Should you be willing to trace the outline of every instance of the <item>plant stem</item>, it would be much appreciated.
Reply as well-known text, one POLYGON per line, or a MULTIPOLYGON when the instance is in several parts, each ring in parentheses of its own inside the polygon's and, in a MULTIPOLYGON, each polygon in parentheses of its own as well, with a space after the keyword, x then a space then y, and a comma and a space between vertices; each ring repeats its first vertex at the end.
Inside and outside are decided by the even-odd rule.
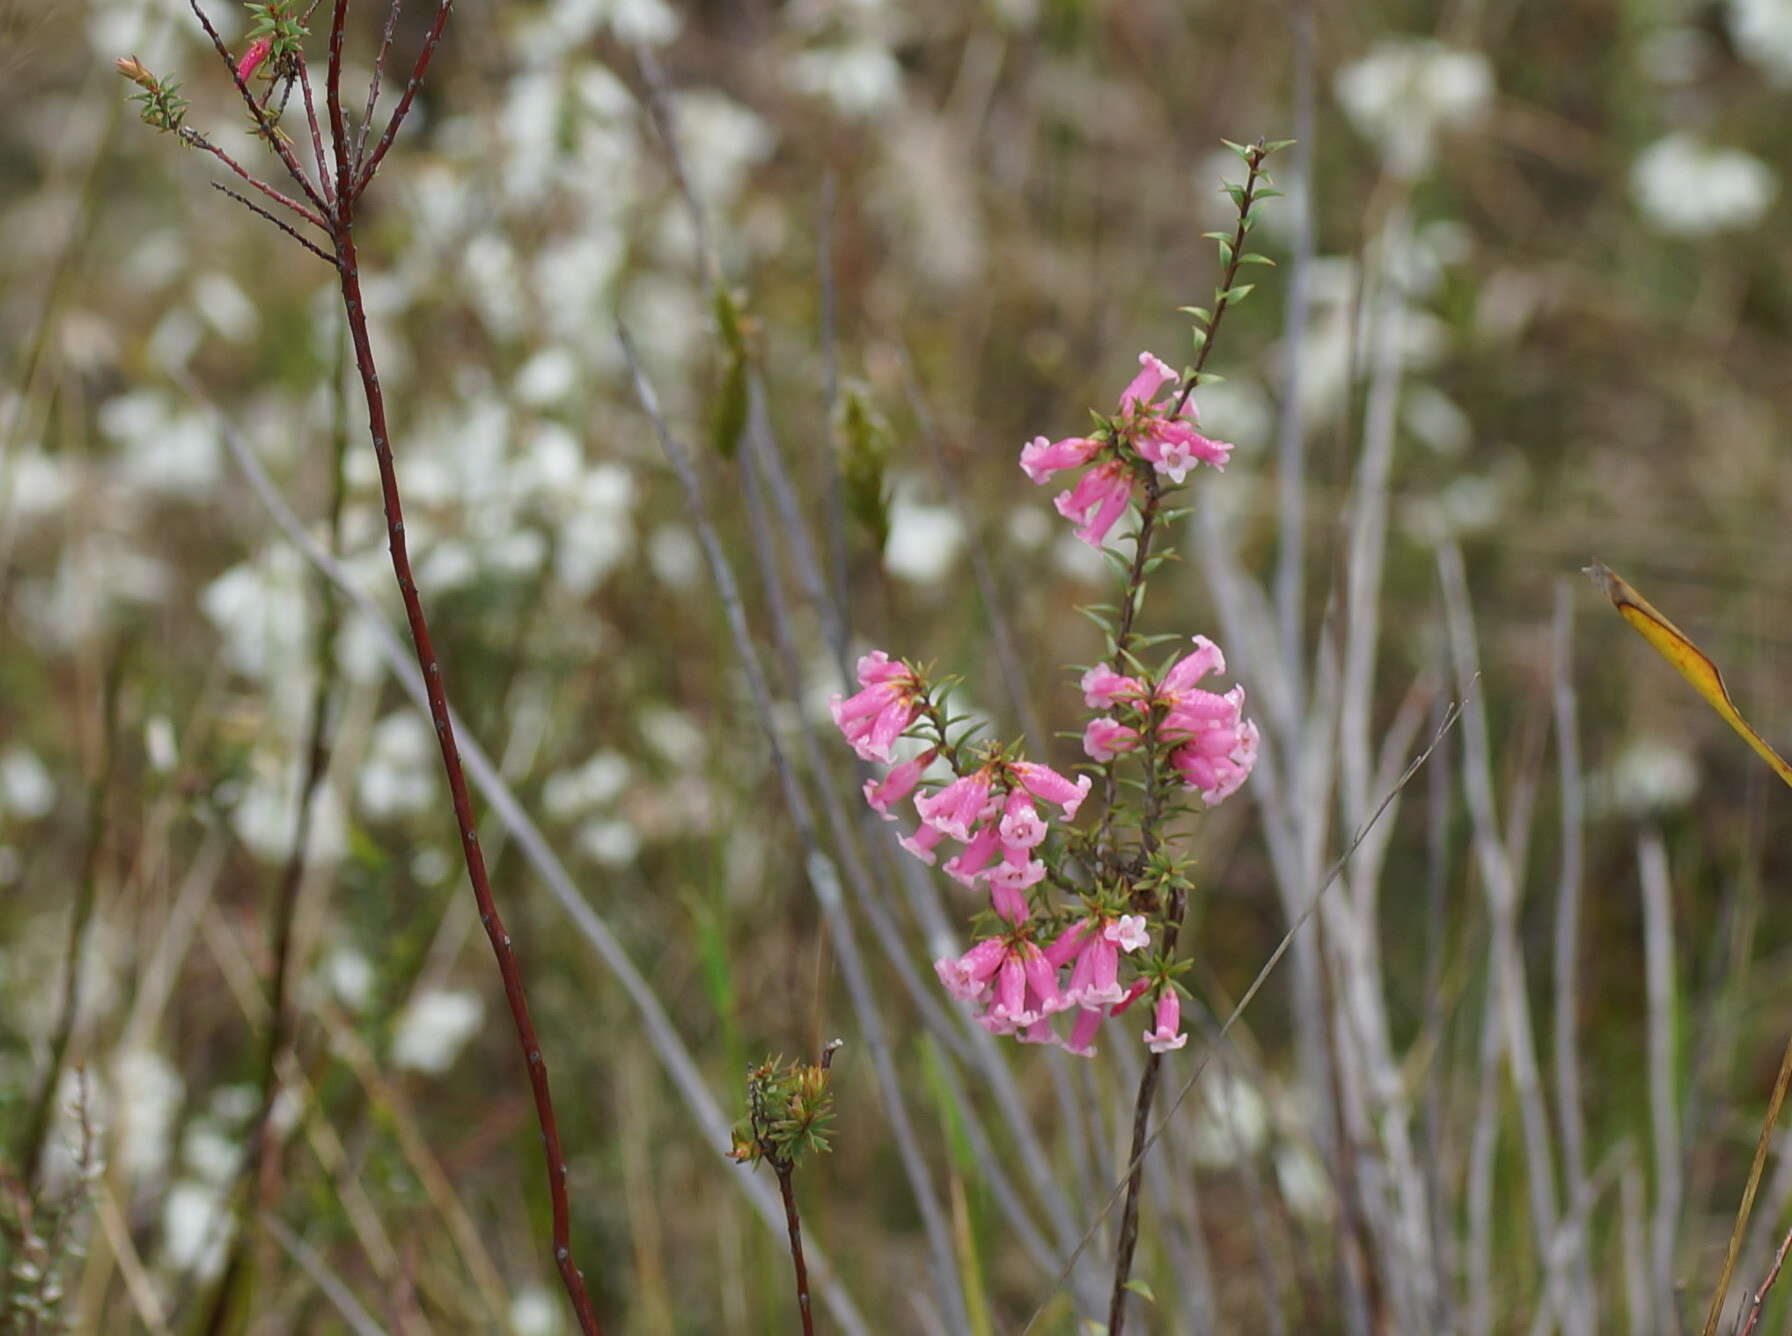
MULTIPOLYGON (((1127 1288, 1137 1242, 1144 1161, 1147 1144, 1149 1116, 1159 1084, 1162 1055, 1154 1051, 1147 1056, 1136 1099, 1131 1144, 1128 1159, 1131 1168, 1128 1178, 1119 1234, 1108 1320, 1108 1336, 1121 1336, 1125 1324, 1127 1288)), ((1167 960, 1174 957, 1186 904, 1185 891, 1178 889, 1172 892, 1165 916, 1163 955, 1167 960)))
POLYGON ((793 1185, 793 1165, 777 1165, 777 1175, 784 1204, 795 1279, 797 1297, 804 1336, 813 1336, 814 1330, 806 1263, 802 1244, 800 1220, 793 1185))

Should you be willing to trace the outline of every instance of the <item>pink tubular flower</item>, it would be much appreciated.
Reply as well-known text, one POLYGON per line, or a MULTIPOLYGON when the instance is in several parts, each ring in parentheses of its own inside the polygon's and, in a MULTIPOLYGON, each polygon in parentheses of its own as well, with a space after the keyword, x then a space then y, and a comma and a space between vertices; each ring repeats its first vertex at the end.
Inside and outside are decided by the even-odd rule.
POLYGON ((1083 692, 1085 705, 1092 709, 1107 709, 1125 701, 1137 701, 1145 695, 1145 688, 1138 679, 1121 674, 1108 665, 1102 664, 1087 670, 1078 684, 1083 692))
POLYGON ((1189 470, 1202 461, 1223 470, 1233 447, 1229 444, 1202 436, 1193 425, 1199 419, 1191 395, 1178 395, 1156 404, 1152 402, 1164 387, 1179 379, 1165 363, 1148 353, 1140 353, 1141 370, 1121 397, 1121 411, 1131 418, 1133 447, 1156 471, 1177 485, 1184 481, 1189 470))
POLYGON ((922 823, 914 833, 899 837, 899 845, 929 867, 936 862, 935 846, 944 838, 944 833, 935 828, 922 823))
POLYGON ((1105 1014, 1100 1007, 1080 1009, 1070 1036, 1062 1045, 1066 1051, 1076 1056, 1091 1057, 1095 1052, 1093 1041, 1105 1014))
POLYGON ((936 793, 915 798, 915 807, 925 824, 957 840, 970 841, 972 828, 984 819, 986 807, 989 803, 993 777, 990 767, 986 766, 970 774, 958 778, 936 793))
POLYGON ((858 681, 863 689, 848 699, 837 694, 830 699, 829 708, 834 722, 860 759, 886 764, 892 762, 891 746, 912 724, 918 713, 922 682, 906 664, 892 660, 882 651, 875 651, 858 660, 858 681))
POLYGON ((1073 782, 1049 767, 1042 764, 1023 761, 1012 762, 1013 771, 1027 791, 1040 800, 1057 804, 1061 807, 1066 820, 1073 819, 1092 786, 1092 779, 1086 775, 1073 782))
POLYGON ((1008 884, 992 875, 989 884, 992 910, 1003 920, 1014 925, 1022 924, 1031 915, 1023 888, 1008 884))
POLYGON ((236 77, 246 83, 271 53, 272 49, 272 41, 268 38, 259 38, 250 44, 236 65, 236 77))
POLYGON ((974 886, 979 879, 985 876, 1001 845, 999 831, 992 825, 986 824, 976 832, 961 851, 943 864, 943 870, 962 885, 974 886))
POLYGON ((1021 450, 1020 466, 1035 485, 1046 483, 1055 473, 1087 464, 1102 444, 1097 440, 1073 437, 1053 442, 1042 436, 1037 436, 1021 450))
POLYGON ((1186 1044, 1188 1036, 1181 1031, 1180 1008, 1179 996, 1175 987, 1166 985, 1157 1001, 1155 1011, 1155 1028, 1142 1033, 1145 1043, 1153 1053, 1162 1053, 1182 1048, 1186 1044))
POLYGON ((1166 383, 1177 380, 1177 376, 1173 369, 1152 354, 1147 351, 1139 354, 1140 371, 1122 392, 1120 406, 1122 413, 1133 410, 1146 408, 1166 383))
POLYGON ((950 995, 962 1001, 975 1001, 981 994, 1002 963, 1007 953, 1006 945, 997 937, 978 942, 957 959, 941 958, 933 963, 936 973, 950 995))
POLYGON ((1072 966, 1070 977, 1064 990, 1065 996, 1084 1008, 1110 1005, 1122 1000, 1125 991, 1117 981, 1119 949, 1104 933, 1096 933, 1086 939, 1072 966))
POLYGON ((1075 536, 1091 546, 1099 548, 1114 525, 1125 512, 1131 500, 1132 474, 1124 463, 1114 460, 1097 466, 1084 475, 1074 490, 1064 492, 1055 498, 1054 504, 1060 515, 1079 525, 1075 536))
POLYGON ((1086 727, 1083 736, 1084 752, 1094 761, 1105 762, 1115 759, 1118 755, 1135 750, 1141 740, 1139 731, 1107 716, 1094 718, 1086 727))
POLYGON ((882 780, 867 780, 862 789, 869 806, 887 821, 897 820, 890 808, 906 799, 914 792, 924 771, 938 755, 937 749, 931 749, 921 755, 893 767, 882 780))
POLYGON ((1208 807, 1214 806, 1240 789, 1254 765, 1259 748, 1259 733, 1254 721, 1245 720, 1235 731, 1214 731, 1201 735, 1194 742, 1175 749, 1170 758, 1185 785, 1199 792, 1208 807), (1222 755, 1208 754, 1208 750, 1224 745, 1227 749, 1222 755))
POLYGON ((999 826, 1000 839, 1006 852, 1016 848, 1027 850, 1037 847, 1046 837, 1046 823, 1039 815, 1029 795, 1023 790, 1018 789, 1011 792, 1005 802, 999 826))

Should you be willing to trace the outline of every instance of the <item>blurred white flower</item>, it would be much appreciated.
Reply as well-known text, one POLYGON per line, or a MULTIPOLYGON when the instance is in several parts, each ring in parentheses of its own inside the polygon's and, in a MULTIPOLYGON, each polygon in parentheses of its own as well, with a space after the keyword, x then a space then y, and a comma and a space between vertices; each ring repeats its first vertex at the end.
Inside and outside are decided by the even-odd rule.
POLYGON ((769 158, 776 141, 772 130, 758 115, 719 93, 707 90, 680 91, 673 99, 674 113, 686 166, 694 191, 712 207, 723 207, 735 197, 751 168, 769 158))
POLYGON ((625 44, 666 45, 676 38, 683 24, 678 12, 664 0, 555 0, 551 10, 551 19, 557 35, 567 42, 583 42, 602 24, 607 25, 616 38, 625 44))
POLYGON ((343 1004, 356 1011, 365 1007, 371 998, 376 979, 373 966, 364 954, 351 946, 336 946, 323 960, 320 972, 329 989, 343 1004))
POLYGON ((159 1180, 168 1162, 170 1133, 184 1094, 184 1084, 177 1070, 157 1053, 137 1047, 118 1054, 110 1064, 111 1084, 117 1111, 116 1160, 130 1179, 139 1185, 159 1180))
POLYGON ((21 743, 15 743, 0 754, 0 811, 9 811, 28 820, 45 816, 55 805, 56 788, 52 776, 33 750, 21 743))
MULTIPOLYGON (((231 826, 247 848, 265 863, 280 863, 290 857, 297 830, 297 802, 301 777, 297 761, 283 765, 263 756, 255 773, 244 786, 231 812, 231 826)), ((332 864, 340 860, 346 849, 346 822, 332 783, 325 778, 313 793, 308 857, 319 864, 332 864)))
POLYGON ((1274 1163, 1277 1180, 1283 1199, 1293 1214, 1307 1221, 1322 1222, 1332 1216, 1333 1196, 1326 1171, 1312 1150, 1302 1142, 1282 1145, 1275 1153, 1274 1163))
POLYGON ((102 432, 121 450, 117 473, 133 490, 151 491, 167 495, 201 495, 210 491, 219 476, 221 459, 216 429, 199 413, 171 413, 163 397, 154 391, 138 390, 111 398, 101 408, 97 419, 102 432))
POLYGON ((570 351, 561 346, 549 346, 538 351, 518 370, 513 383, 516 396, 523 403, 538 407, 559 403, 567 397, 578 383, 579 365, 570 351))
POLYGON ((1728 11, 1730 33, 1740 54, 1757 64, 1779 85, 1792 84, 1792 0, 1729 0, 1728 11))
POLYGON ((1202 1082, 1208 1116, 1196 1122, 1191 1150, 1197 1163, 1210 1168, 1223 1168, 1236 1165, 1241 1158, 1255 1156, 1266 1142, 1269 1125, 1269 1111, 1267 1103, 1253 1085, 1238 1074, 1226 1073, 1202 1082))
POLYGON ((307 661, 310 617, 306 586, 307 576, 302 558, 291 547, 278 542, 218 577, 200 595, 200 607, 218 630, 228 663, 246 676, 263 681, 278 679, 307 661))
POLYGON ((556 578, 570 593, 581 597, 592 592, 635 547, 630 516, 635 500, 634 476, 622 465, 605 461, 589 470, 561 501, 565 508, 554 553, 556 578))
POLYGON ((618 752, 606 750, 596 753, 583 766, 553 774, 544 782, 542 793, 543 810, 551 817, 563 820, 610 804, 624 792, 630 781, 630 765, 618 752))
POLYGON ((578 829, 576 836, 577 842, 587 855, 600 864, 611 867, 625 866, 634 860, 640 849, 640 835, 628 822, 618 819, 598 818, 587 822, 578 829))
POLYGON ((446 1072, 467 1042, 477 1033, 483 1019, 484 1002, 476 992, 427 989, 416 993, 395 1022, 392 1044, 392 1061, 400 1068, 434 1074, 446 1072))
POLYGON ((512 1300, 510 1310, 510 1324, 517 1336, 556 1336, 562 1329, 559 1301, 550 1293, 538 1286, 530 1286, 518 1290, 512 1300))
POLYGON ((1766 163, 1740 150, 1714 148, 1683 132, 1674 132, 1650 145, 1636 159, 1631 172, 1631 190, 1646 220, 1663 233, 1689 236, 1748 227, 1759 221, 1778 194, 1778 177, 1766 163))
POLYGON ((808 49, 794 55, 790 67, 790 82, 799 90, 828 99, 844 115, 866 119, 887 111, 899 103, 902 92, 902 71, 889 49, 871 40, 856 40, 845 43, 808 49))
POLYGON ((1685 750, 1660 738, 1644 737, 1631 742, 1591 781, 1590 794, 1594 805, 1635 817, 1652 815, 1683 806, 1696 794, 1700 776, 1694 758, 1685 750))
POLYGON ((223 1187, 228 1186, 238 1168, 243 1148, 241 1143, 209 1120, 198 1119, 190 1123, 183 1136, 181 1154, 182 1162, 188 1170, 203 1182, 223 1187))
POLYGON ((22 523, 29 523, 43 516, 60 512, 76 488, 77 480, 63 456, 47 454, 36 447, 29 445, 9 452, 0 459, 0 514, 8 514, 22 523))
POLYGON ((244 343, 253 337, 259 326, 259 317, 256 308, 238 284, 222 272, 210 271, 196 278, 192 291, 192 301, 199 315, 217 332, 231 342, 244 343))
POLYGON ((692 766, 703 761, 707 747, 705 735, 687 713, 666 706, 652 705, 638 710, 636 722, 646 742, 664 759, 677 766, 692 766))
POLYGON ((147 719, 144 728, 144 749, 151 768, 158 773, 165 774, 172 770, 178 762, 178 749, 174 727, 166 715, 156 714, 147 719))
POLYGON ((203 1279, 217 1274, 224 1262, 228 1245, 234 1233, 234 1220, 228 1208, 226 1189, 207 1183, 182 1180, 170 1190, 162 1203, 162 1259, 176 1270, 194 1272, 203 1279))
POLYGON ((914 499, 910 489, 898 486, 890 508, 888 537, 884 550, 884 567, 891 575, 918 584, 934 584, 944 579, 956 562, 965 540, 963 525, 954 507, 921 503, 914 499))
POLYGON ((360 768, 357 795, 361 809, 371 820, 385 820, 426 809, 437 796, 437 778, 434 767, 437 745, 433 729, 416 711, 404 708, 381 719, 372 729, 367 753, 360 768))
POLYGON ((1006 528, 1009 540, 1018 549, 1028 552, 1036 551, 1050 541, 1053 536, 1051 521, 1044 509, 1035 505, 1020 505, 1009 512, 1006 528))
POLYGON ((1388 170, 1402 177, 1416 176, 1431 164, 1438 131, 1473 126, 1483 117, 1495 90, 1488 61, 1478 52, 1450 48, 1432 39, 1382 41, 1366 56, 1338 71, 1333 85, 1337 99, 1358 132, 1379 145, 1388 170))
POLYGON ((675 588, 688 589, 696 585, 703 575, 704 559, 697 541, 686 526, 668 522, 655 529, 648 541, 649 562, 657 577, 675 588))

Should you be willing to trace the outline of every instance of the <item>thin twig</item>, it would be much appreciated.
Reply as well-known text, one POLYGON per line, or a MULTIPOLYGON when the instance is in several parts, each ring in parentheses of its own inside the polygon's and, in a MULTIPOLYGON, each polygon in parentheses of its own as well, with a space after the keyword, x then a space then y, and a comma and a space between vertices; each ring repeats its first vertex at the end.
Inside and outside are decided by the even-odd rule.
POLYGON ((183 127, 178 132, 181 139, 190 146, 211 154, 241 179, 276 203, 291 210, 305 220, 326 233, 331 229, 322 215, 288 196, 256 177, 200 132, 183 127))
POLYGON ((245 196, 219 182, 211 182, 213 187, 264 219, 270 222, 313 254, 334 268, 338 265, 336 258, 305 237, 280 218, 257 205, 245 196))
POLYGON ((800 1221, 793 1185, 793 1165, 782 1164, 777 1167, 777 1176, 784 1205, 795 1280, 796 1292, 804 1336, 813 1336, 814 1330, 806 1262, 803 1249, 800 1221))
POLYGON ((307 65, 301 52, 297 59, 297 81, 301 87, 303 102, 321 188, 327 204, 333 204, 335 200, 335 190, 330 179, 320 124, 316 109, 307 65))
POLYGON ((358 173, 365 161, 368 138, 382 87, 384 62, 389 53, 404 0, 391 0, 380 44, 376 52, 369 83, 368 95, 352 159, 354 170, 358 173))
POLYGON ((1788 1230, 1775 1254, 1772 1264, 1761 1284, 1753 1293, 1745 1322, 1739 1336, 1752 1336, 1761 1318, 1766 1298, 1779 1276, 1789 1253, 1792 1249, 1792 1230, 1788 1230))
POLYGON ((374 150, 355 172, 352 193, 356 197, 367 188, 386 152, 391 146, 410 108, 438 44, 454 0, 439 0, 437 12, 414 64, 405 88, 374 150))

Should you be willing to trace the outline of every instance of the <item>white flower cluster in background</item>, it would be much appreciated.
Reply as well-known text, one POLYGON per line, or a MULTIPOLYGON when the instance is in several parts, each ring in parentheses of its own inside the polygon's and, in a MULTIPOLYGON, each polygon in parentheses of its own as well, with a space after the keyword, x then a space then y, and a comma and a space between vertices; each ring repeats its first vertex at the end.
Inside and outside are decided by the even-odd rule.
POLYGON ((478 1032, 484 1016, 484 1002, 478 994, 469 990, 423 989, 414 995, 395 1022, 391 1048, 392 1061, 400 1068, 437 1076, 449 1070, 469 1040, 478 1032))
POLYGON ((1675 132, 1653 143, 1638 156, 1631 170, 1631 191, 1645 219, 1658 230, 1672 235, 1694 236, 1749 227, 1760 221, 1778 194, 1779 179, 1771 167, 1744 151, 1711 146, 1685 132, 1675 132))
POLYGON ((1457 49, 1429 39, 1379 42, 1368 55, 1338 70, 1334 84, 1335 96, 1357 131, 1380 147, 1387 170, 1401 177, 1416 177, 1432 164, 1440 131, 1473 127, 1484 117, 1495 91, 1491 67, 1479 52, 1457 49))
POLYGON ((1792 0, 1728 0, 1728 26, 1738 52, 1761 68, 1775 82, 1781 85, 1792 85, 1792 0))

